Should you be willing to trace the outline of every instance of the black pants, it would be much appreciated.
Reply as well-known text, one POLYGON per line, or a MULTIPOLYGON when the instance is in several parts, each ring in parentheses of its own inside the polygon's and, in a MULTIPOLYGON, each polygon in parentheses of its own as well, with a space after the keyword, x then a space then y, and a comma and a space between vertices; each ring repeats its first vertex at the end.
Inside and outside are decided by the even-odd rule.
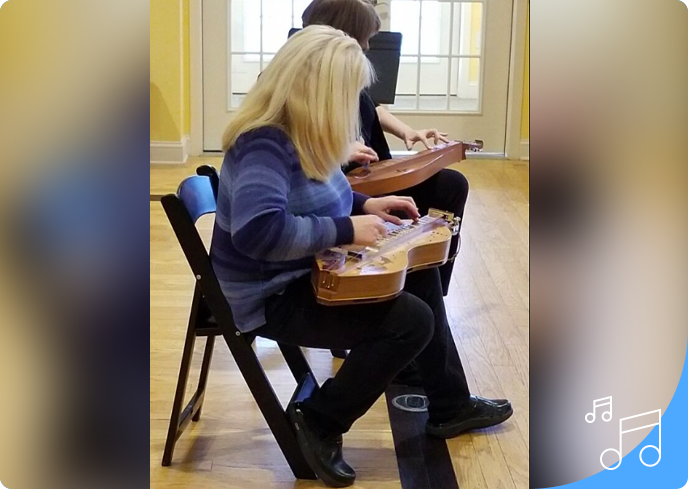
MULTIPOLYGON (((430 207, 451 212, 460 217, 463 223, 464 212, 469 190, 469 184, 465 176, 460 172, 445 168, 422 183, 410 188, 396 193, 400 195, 412 196, 419 209, 421 215, 425 215, 430 207)), ((453 258, 456 254, 459 243, 459 234, 452 239, 449 252, 450 259, 446 264, 439 268, 443 295, 447 295, 454 263, 453 258)))
POLYGON ((469 391, 462 365, 447 322, 437 268, 411 273, 407 278, 405 290, 399 297, 382 303, 345 306, 323 306, 316 302, 308 275, 290 284, 284 294, 270 297, 266 305, 266 325, 254 331, 257 335, 288 344, 327 349, 348 349, 350 353, 334 378, 326 381, 318 392, 304 403, 304 408, 313 418, 323 434, 330 435, 347 432, 356 419, 365 414, 399 372, 415 358, 423 380, 423 386, 429 399, 429 415, 432 420, 440 422, 449 419, 468 400, 469 391))

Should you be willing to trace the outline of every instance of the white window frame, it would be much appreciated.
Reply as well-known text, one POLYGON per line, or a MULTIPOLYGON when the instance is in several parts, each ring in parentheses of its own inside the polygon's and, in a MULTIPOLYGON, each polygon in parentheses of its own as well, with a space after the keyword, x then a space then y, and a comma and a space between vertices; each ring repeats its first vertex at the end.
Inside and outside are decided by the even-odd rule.
MULTIPOLYGON (((416 97, 415 108, 408 108, 400 109, 390 105, 390 110, 395 113, 421 114, 426 113, 430 114, 445 113, 478 115, 482 114, 485 56, 486 16, 485 0, 412 0, 419 3, 418 34, 417 54, 402 54, 401 64, 417 63, 416 76, 416 97), (440 54, 431 55, 422 54, 423 22, 423 2, 450 3, 450 16, 449 53, 444 55, 440 54), (451 108, 452 92, 452 66, 454 62, 459 63, 464 59, 479 59, 478 106, 475 110, 468 111, 451 108), (461 3, 483 3, 480 48, 480 55, 462 55, 453 53, 454 43, 454 31, 455 27, 461 28, 461 3), (444 110, 434 110, 420 107, 421 93, 421 80, 423 65, 439 63, 441 59, 448 59, 447 78, 446 103, 444 110), (455 26, 454 18, 455 8, 459 8, 459 17, 458 26, 455 26), (417 58, 412 61, 408 58, 417 58)), ((389 17, 391 26, 393 13, 391 5, 395 0, 387 0, 383 3, 389 6, 389 17)))
MULTIPOLYGON (((390 109, 396 113, 431 113, 435 114, 442 113, 478 115, 482 114, 485 56, 486 19, 487 10, 484 6, 486 0, 413 0, 419 3, 418 34, 418 54, 402 55, 401 64, 417 63, 416 76, 416 99, 414 108, 396 108, 392 105, 390 109), (422 54, 423 22, 423 2, 450 3, 450 17, 449 48, 448 54, 436 54, 432 55, 422 54), (462 55, 453 53, 454 45, 454 31, 455 27, 461 28, 461 9, 457 27, 454 21, 455 8, 461 8, 461 3, 483 3, 480 48, 480 55, 462 55), (451 109, 452 93, 452 71, 453 63, 460 63, 464 59, 479 59, 480 63, 478 86, 478 107, 474 110, 451 109), (442 59, 448 59, 447 77, 446 102, 444 109, 434 109, 421 108, 421 78, 423 65, 435 65, 440 63, 442 59), (415 58, 412 62, 409 58, 415 58)), ((267 56, 274 56, 275 53, 264 51, 263 38, 263 14, 264 0, 243 0, 259 2, 260 15, 259 28, 259 51, 243 51, 235 50, 230 37, 228 40, 229 60, 235 55, 244 55, 244 62, 260 63, 260 72, 265 68, 267 56)), ((282 0, 291 2, 291 24, 292 28, 297 25, 295 15, 295 0, 282 0)), ((386 0, 377 4, 390 6, 396 0, 386 0)), ((232 104, 233 93, 229 93, 230 110, 238 108, 232 104)), ((230 86, 233 85, 231 66, 228 66, 230 86)), ((252 44, 248 40, 244 31, 243 45, 252 44)), ((389 8, 391 21, 391 8, 389 8)), ((442 20, 440 15, 437 20, 442 20)))

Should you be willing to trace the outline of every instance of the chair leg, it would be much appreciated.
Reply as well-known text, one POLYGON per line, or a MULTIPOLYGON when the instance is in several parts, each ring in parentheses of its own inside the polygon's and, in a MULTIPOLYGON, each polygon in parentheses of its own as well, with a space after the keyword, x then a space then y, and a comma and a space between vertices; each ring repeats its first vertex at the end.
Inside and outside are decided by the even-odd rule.
MULTIPOLYGON (((162 462, 162 466, 170 466, 176 442, 184 428, 181 424, 184 424, 186 419, 185 414, 188 408, 182 411, 183 402, 188 380, 189 374, 196 338, 195 331, 202 294, 197 283, 194 292, 188 325, 178 379, 172 410, 168 432, 162 462)), ((196 395, 190 406, 195 402, 196 395)))
POLYGON ((187 385, 195 341, 195 335, 191 327, 189 329, 184 347, 180 369, 170 421, 162 463, 163 466, 170 466, 176 442, 179 436, 180 419, 182 410, 182 406, 187 385))
MULTIPOLYGON (((206 342, 199 381, 198 390, 201 396, 204 396, 211 362, 212 358, 215 341, 215 336, 208 336, 206 342)), ((202 401, 195 415, 193 417, 191 421, 198 422, 200 419, 202 408, 202 401)), ((200 398, 204 400, 204 397, 200 398)))
POLYGON ((223 335, 248 386, 283 454, 296 478, 301 479, 315 480, 316 476, 306 461, 296 439, 296 434, 259 361, 249 342, 243 337, 237 337, 232 331, 223 331, 223 335))
POLYGON ((278 345, 297 383, 304 379, 302 378, 309 374, 315 378, 311 369, 300 347, 278 343, 278 345))
POLYGON ((333 349, 331 350, 330 350, 333 357, 342 359, 346 359, 347 357, 347 351, 345 350, 337 349, 333 349))

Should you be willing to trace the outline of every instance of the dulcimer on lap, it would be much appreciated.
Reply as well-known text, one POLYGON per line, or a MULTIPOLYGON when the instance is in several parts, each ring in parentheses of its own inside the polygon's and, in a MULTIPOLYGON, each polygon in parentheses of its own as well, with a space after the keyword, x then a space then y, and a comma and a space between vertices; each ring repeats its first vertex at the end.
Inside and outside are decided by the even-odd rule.
POLYGON ((374 196, 388 194, 409 188, 424 181, 449 165, 464 160, 467 151, 480 151, 483 147, 483 141, 478 140, 474 141, 454 141, 436 146, 432 148, 407 157, 376 162, 354 169, 346 175, 353 190, 368 195, 374 196))
POLYGON ((379 302, 392 299, 402 292, 405 282, 406 274, 418 270, 442 265, 447 261, 451 238, 458 230, 459 218, 448 212, 431 209, 428 215, 416 221, 404 220, 401 226, 387 222, 388 232, 375 246, 367 247, 351 245, 328 249, 316 255, 311 281, 318 302, 325 305, 345 305, 349 304, 379 302))

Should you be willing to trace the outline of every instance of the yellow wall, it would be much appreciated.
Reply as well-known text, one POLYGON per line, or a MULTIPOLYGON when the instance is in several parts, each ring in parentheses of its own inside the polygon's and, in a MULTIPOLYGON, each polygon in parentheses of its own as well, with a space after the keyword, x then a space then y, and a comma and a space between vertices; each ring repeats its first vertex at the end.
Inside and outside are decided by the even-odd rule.
POLYGON ((529 139, 529 87, 529 3, 528 5, 527 29, 526 38, 526 50, 525 67, 524 84, 523 101, 522 116, 521 139, 529 139))
POLYGON ((191 123, 190 118, 191 107, 190 98, 190 34, 189 30, 190 26, 189 17, 189 0, 183 0, 183 7, 182 11, 184 20, 182 34, 184 54, 183 68, 184 80, 183 87, 184 101, 183 112, 184 116, 183 135, 189 135, 191 123))
POLYGON ((150 141, 177 142, 190 133, 190 96, 189 43, 189 0, 150 0, 150 141))

